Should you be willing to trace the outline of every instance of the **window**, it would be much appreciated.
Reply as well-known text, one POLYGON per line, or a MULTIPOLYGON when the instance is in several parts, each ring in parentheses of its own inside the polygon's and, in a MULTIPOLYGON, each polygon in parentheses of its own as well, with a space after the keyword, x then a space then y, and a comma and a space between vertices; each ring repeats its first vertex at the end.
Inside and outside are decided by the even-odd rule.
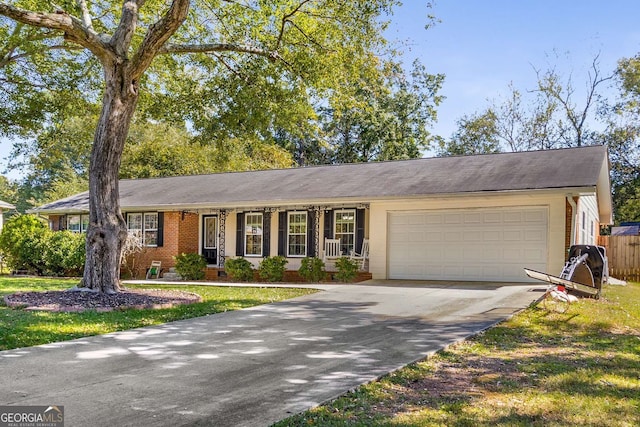
POLYGON ((77 233, 86 232, 88 228, 89 220, 89 215, 69 215, 67 218, 67 229, 72 232, 77 233))
POLYGON ((302 257, 306 256, 307 250, 306 251, 307 235, 307 212, 288 212, 288 236, 287 240, 288 244, 287 249, 287 256, 292 257, 302 257))
POLYGON ((335 229, 334 234, 334 239, 340 239, 342 254, 349 255, 355 248, 356 220, 356 210, 338 210, 334 212, 334 225, 335 229))
POLYGON ((245 256, 262 256, 263 221, 263 213, 247 213, 245 216, 245 256))
POLYGON ((157 213, 144 213, 144 237, 143 241, 146 246, 157 246, 158 228, 158 217, 157 213))
POLYGON ((144 246, 154 247, 158 245, 158 213, 131 213, 127 215, 127 227, 129 232, 141 238, 142 238, 144 246))

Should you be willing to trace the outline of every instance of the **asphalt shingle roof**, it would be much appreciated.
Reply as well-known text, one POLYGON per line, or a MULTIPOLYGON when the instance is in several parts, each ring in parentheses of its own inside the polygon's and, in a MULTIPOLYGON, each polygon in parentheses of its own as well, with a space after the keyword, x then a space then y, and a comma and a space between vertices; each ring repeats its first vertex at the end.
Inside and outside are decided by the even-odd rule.
MULTIPOLYGON (((601 170, 607 158, 606 146, 591 146, 578 148, 527 152, 417 159, 412 160, 333 165, 299 168, 144 179, 120 180, 121 205, 123 209, 150 207, 156 208, 205 207, 225 207, 288 204, 313 200, 331 201, 350 200, 366 201, 380 199, 465 193, 595 187, 601 170)), ((49 213, 88 210, 88 194, 86 192, 36 208, 36 212, 49 213)))

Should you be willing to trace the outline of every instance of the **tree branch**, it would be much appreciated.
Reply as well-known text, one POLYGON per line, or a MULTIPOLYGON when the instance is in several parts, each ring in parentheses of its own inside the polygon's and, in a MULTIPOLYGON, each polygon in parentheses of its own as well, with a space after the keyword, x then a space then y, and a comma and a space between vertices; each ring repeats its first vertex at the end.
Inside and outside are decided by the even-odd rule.
POLYGON ((240 73, 229 64, 228 64, 222 56, 214 52, 212 52, 212 56, 213 56, 219 61, 232 73, 238 77, 246 81, 246 76, 245 76, 240 73))
POLYGON ((62 10, 55 13, 38 12, 34 12, 18 8, 5 3, 0 3, 0 14, 21 23, 40 28, 46 28, 60 31, 64 33, 65 39, 72 41, 88 49, 101 59, 112 55, 108 46, 101 36, 94 31, 86 27, 81 20, 70 15, 62 10))
MULTIPOLYGON (((186 19, 189 10, 190 0, 173 0, 169 9, 164 16, 150 27, 141 45, 135 53, 131 61, 131 75, 132 79, 137 80, 149 66, 154 58, 161 50, 169 38, 173 35, 186 19)), ((145 0, 137 0, 141 4, 145 0)))
POLYGON ((139 9, 145 1, 143 0, 125 0, 122 7, 122 12, 119 24, 111 38, 109 43, 115 50, 118 57, 125 58, 137 25, 138 13, 139 9))
POLYGON ((225 52, 232 52, 247 53, 265 57, 271 60, 281 59, 280 55, 275 51, 271 51, 252 46, 223 43, 212 43, 210 44, 167 44, 159 50, 158 54, 185 53, 202 53, 225 52))
POLYGON ((81 11, 82 15, 82 19, 83 23, 88 30, 93 31, 94 31, 91 15, 90 15, 88 7, 86 3, 86 0, 77 0, 77 4, 81 11))
POLYGON ((293 21, 289 21, 291 25, 295 27, 303 36, 313 44, 317 46, 321 49, 324 50, 329 50, 324 47, 324 46, 308 35, 295 23, 293 21))
MULTIPOLYGON (((11 56, 9 53, 6 57, 0 58, 0 69, 2 68, 10 63, 18 61, 20 59, 28 57, 35 53, 22 53, 11 56)), ((81 49, 81 47, 77 47, 65 45, 55 45, 51 46, 47 46, 45 50, 49 51, 50 50, 66 50, 81 49)))
POLYGON ((300 4, 289 13, 282 17, 280 30, 276 44, 275 49, 279 49, 284 35, 286 24, 288 22, 290 22, 290 18, 294 16, 304 5, 311 0, 303 0, 300 4))

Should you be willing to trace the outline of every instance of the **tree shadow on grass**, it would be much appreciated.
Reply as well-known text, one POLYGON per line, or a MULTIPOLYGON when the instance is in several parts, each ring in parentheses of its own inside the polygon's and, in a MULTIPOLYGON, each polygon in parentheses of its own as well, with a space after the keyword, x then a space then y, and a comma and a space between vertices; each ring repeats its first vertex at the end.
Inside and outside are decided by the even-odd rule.
POLYGON ((0 303, 0 315, 3 319, 0 323, 0 350, 5 350, 63 341, 170 322, 256 306, 266 303, 262 300, 254 299, 230 299, 228 300, 210 301, 178 306, 162 309, 130 309, 107 312, 98 312, 91 310, 79 313, 54 312, 14 309, 7 307, 4 303, 0 303))

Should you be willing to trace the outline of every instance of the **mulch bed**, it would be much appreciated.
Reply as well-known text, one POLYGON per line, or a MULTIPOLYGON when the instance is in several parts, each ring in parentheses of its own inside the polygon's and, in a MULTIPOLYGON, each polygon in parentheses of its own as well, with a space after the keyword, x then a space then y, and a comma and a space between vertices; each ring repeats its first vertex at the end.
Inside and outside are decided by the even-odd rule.
POLYGON ((80 291, 75 290, 18 293, 4 296, 4 301, 7 306, 14 308, 23 308, 27 310, 37 310, 59 312, 82 312, 88 310, 94 310, 98 312, 105 312, 117 310, 136 309, 155 309, 168 308, 183 304, 202 302, 202 297, 194 293, 174 290, 152 289, 126 289, 116 294, 108 294, 86 291, 80 291))

